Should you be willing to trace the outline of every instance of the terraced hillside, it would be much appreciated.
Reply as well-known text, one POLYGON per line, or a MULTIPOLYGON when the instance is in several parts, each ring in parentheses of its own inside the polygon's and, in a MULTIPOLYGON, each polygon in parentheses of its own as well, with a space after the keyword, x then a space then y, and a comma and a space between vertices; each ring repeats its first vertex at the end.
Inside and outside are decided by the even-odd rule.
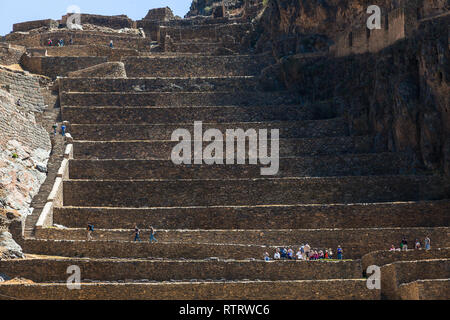
MULTIPOLYGON (((32 280, 32 284, 0 284, 0 298, 41 299, 324 299, 437 298, 429 292, 443 292, 449 277, 449 250, 449 237, 450 181, 441 175, 416 171, 408 155, 373 148, 374 137, 351 135, 344 113, 340 113, 327 101, 306 105, 299 96, 287 91, 264 91, 257 80, 261 70, 273 62, 270 54, 256 54, 240 49, 232 54, 220 55, 223 39, 217 39, 217 29, 241 39, 246 27, 237 28, 234 21, 221 20, 214 24, 207 18, 200 27, 181 20, 161 29, 164 35, 173 30, 170 49, 159 52, 148 51, 143 40, 136 41, 135 52, 122 58, 128 78, 87 77, 77 78, 64 77, 68 72, 111 60, 108 56, 70 55, 71 47, 52 48, 52 56, 31 56, 35 70, 51 76, 62 76, 57 81, 62 119, 69 123, 65 155, 46 206, 28 219, 21 245, 30 258, 0 262, 0 272, 32 280), (176 142, 171 141, 172 132, 179 127, 193 131, 194 121, 203 121, 203 129, 280 129, 280 168, 277 176, 261 176, 259 165, 175 165, 169 157, 176 142), (277 247, 291 247, 296 250, 304 243, 323 249, 343 247, 345 261, 263 261, 263 253, 274 254, 277 247), (404 235, 410 241, 431 237, 433 250, 425 252, 385 253, 392 244, 398 244, 404 235), (372 263, 383 269, 382 290, 371 290, 366 287, 365 270, 372 263), (80 291, 66 288, 67 268, 73 265, 80 266, 82 283, 80 291), (157 243, 148 243, 150 225, 157 229, 157 243), (133 242, 135 224, 143 229, 140 242, 133 242), (86 241, 87 223, 95 225, 92 241, 86 241), (407 274, 413 268, 424 271, 407 274)), ((130 47, 129 35, 116 35, 114 53, 130 47)), ((90 44, 82 43, 74 51, 96 52, 90 44)), ((67 32, 60 32, 57 37, 69 37, 67 32)))

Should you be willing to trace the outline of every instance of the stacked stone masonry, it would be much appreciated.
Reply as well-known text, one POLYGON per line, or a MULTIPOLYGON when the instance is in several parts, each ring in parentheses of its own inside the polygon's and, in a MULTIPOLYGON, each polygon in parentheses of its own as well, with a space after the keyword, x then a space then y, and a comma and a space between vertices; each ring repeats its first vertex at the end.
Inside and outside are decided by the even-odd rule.
MULTIPOLYGON (((14 277, 29 278, 37 283, 29 285, 0 284, 0 295, 33 299, 153 299, 156 295, 161 299, 388 299, 441 297, 448 277, 448 260, 450 208, 450 180, 438 173, 418 171, 410 154, 387 152, 387 146, 375 148, 375 137, 354 133, 343 110, 329 100, 306 105, 301 97, 290 91, 263 88, 259 80, 262 71, 276 62, 270 53, 252 54, 246 43, 255 25, 244 18, 175 18, 169 8, 150 11, 143 20, 133 21, 125 16, 106 17, 82 14, 84 22, 113 29, 142 28, 147 36, 101 31, 74 31, 53 28, 51 20, 15 25, 16 32, 5 37, 8 42, 28 47, 20 62, 26 70, 57 79, 62 120, 67 121, 73 147, 58 178, 58 191, 51 209, 36 227, 34 237, 18 239, 27 254, 65 257, 60 259, 42 258, 0 262, 0 270, 14 277), (171 134, 176 128, 186 128, 192 133, 194 121, 203 121, 205 129, 280 129, 280 171, 273 177, 261 177, 259 165, 174 165, 170 160, 172 147, 171 134), (261 261, 265 251, 272 257, 277 247, 289 246, 296 250, 305 243, 320 249, 343 247, 345 261, 261 261), (86 68, 113 61, 124 63, 127 78, 103 78, 96 75, 86 76, 86 68), (412 246, 414 239, 432 238, 433 251, 385 252, 392 244, 398 245, 404 235, 412 246), (61 283, 66 279, 67 265, 82 265, 83 288, 69 293, 61 283), (383 290, 368 290, 364 279, 366 266, 372 264, 383 266, 383 290), (75 42, 73 46, 44 48, 48 38, 75 42), (135 223, 142 229, 142 243, 132 242, 135 223), (87 223, 96 225, 92 241, 85 241, 87 223), (156 227, 158 243, 148 243, 150 226, 156 227), (67 76, 74 71, 80 71, 82 78, 67 76), (115 49, 107 48, 110 39, 114 41, 115 49), (41 27, 41 33, 30 30, 41 27)), ((337 40, 334 49, 337 56, 377 51, 409 35, 415 24, 408 8, 400 8, 383 19, 383 29, 372 32, 351 32, 337 40)), ((0 82, 10 82, 10 91, 19 85, 0 72, 0 82)), ((251 7, 263 8, 258 1, 251 7)))

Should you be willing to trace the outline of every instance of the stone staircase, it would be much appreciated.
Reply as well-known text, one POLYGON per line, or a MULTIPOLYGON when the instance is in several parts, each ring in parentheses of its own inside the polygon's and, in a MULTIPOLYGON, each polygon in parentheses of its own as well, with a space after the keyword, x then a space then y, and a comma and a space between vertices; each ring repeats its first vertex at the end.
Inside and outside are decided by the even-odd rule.
MULTIPOLYGON (((256 75, 273 60, 267 55, 238 54, 229 56, 212 56, 209 43, 191 47, 187 41, 196 41, 190 26, 164 28, 175 44, 174 55, 156 54, 123 58, 129 78, 125 79, 83 78, 59 78, 59 85, 62 120, 70 122, 74 151, 62 189, 63 205, 54 207, 51 222, 68 228, 61 229, 50 226, 28 230, 22 245, 26 253, 64 258, 37 258, 21 261, 0 262, 0 266, 15 276, 25 277, 37 283, 26 287, 0 286, 0 294, 26 298, 72 299, 362 299, 399 298, 397 290, 388 284, 389 291, 383 297, 383 290, 368 290, 361 258, 375 251, 386 250, 406 236, 410 242, 430 236, 434 248, 449 248, 450 181, 442 176, 425 173, 416 174, 410 158, 405 154, 374 150, 371 136, 351 136, 343 114, 324 111, 328 102, 306 105, 291 92, 266 92, 259 87, 256 75), (203 129, 280 129, 280 169, 277 176, 261 177, 259 165, 176 165, 169 159, 175 142, 170 141, 172 132, 179 127, 193 131, 194 121, 203 121, 203 129), (345 261, 294 261, 264 262, 261 257, 267 251, 272 257, 277 247, 290 246, 296 250, 306 242, 319 249, 343 247, 345 261), (65 283, 69 265, 80 265, 83 285, 81 290, 67 290, 65 283), (85 228, 89 222, 95 225, 94 240, 87 243, 85 228), (147 243, 149 226, 156 227, 158 243, 147 243), (132 242, 134 224, 142 228, 141 243, 132 242)), ((448 252, 435 264, 439 266, 427 279, 448 279, 448 252)), ((223 26, 195 26, 198 39, 216 38, 223 26)), ((413 261, 414 257, 399 257, 397 261, 413 261)), ((232 27, 246 31, 247 23, 232 27)))

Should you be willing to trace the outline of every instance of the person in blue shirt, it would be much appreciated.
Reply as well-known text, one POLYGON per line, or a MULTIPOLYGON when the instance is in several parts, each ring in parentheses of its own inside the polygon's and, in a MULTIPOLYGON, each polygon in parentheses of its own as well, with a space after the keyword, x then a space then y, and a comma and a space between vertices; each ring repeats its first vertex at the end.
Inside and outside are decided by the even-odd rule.
POLYGON ((90 241, 94 238, 92 238, 92 233, 94 230, 94 226, 90 224, 88 224, 87 229, 87 240, 90 241))
POLYGON ((337 251, 337 258, 338 260, 342 260, 343 258, 343 251, 341 247, 342 246, 338 246, 337 251))
POLYGON ((135 229, 135 235, 134 242, 138 241, 141 242, 140 235, 140 230, 136 224, 135 229))
POLYGON ((287 250, 284 248, 282 248, 281 251, 281 258, 283 259, 287 259, 287 250))
POLYGON ((152 241, 158 242, 156 238, 155 237, 155 233, 156 233, 152 225, 150 228, 150 243, 154 242, 152 241))
POLYGON ((65 136, 66 127, 67 126, 63 125, 61 127, 61 132, 62 136, 65 136))

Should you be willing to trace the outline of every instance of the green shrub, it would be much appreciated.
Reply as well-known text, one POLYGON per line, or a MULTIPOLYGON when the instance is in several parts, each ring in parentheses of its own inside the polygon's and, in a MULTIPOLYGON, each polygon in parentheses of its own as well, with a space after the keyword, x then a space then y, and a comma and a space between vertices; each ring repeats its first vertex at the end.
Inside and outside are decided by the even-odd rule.
POLYGON ((212 7, 208 6, 204 8, 204 14, 206 15, 210 15, 212 12, 212 7))
POLYGON ((17 159, 18 158, 18 154, 17 153, 13 153, 12 157, 13 159, 17 159))
POLYGON ((268 5, 269 0, 263 0, 263 5, 266 6, 268 5))

